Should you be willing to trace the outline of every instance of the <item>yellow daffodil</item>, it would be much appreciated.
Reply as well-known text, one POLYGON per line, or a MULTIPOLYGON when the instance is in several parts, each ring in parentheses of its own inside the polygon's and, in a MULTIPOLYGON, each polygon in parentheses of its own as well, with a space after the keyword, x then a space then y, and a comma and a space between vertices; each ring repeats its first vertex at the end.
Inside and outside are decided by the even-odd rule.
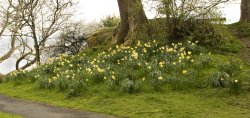
POLYGON ((141 63, 138 63, 138 66, 141 66, 141 63))
POLYGON ((139 41, 138 40, 137 46, 141 46, 141 42, 139 41))
POLYGON ((193 58, 191 61, 192 62, 194 62, 193 58))
POLYGON ((162 68, 164 66, 165 62, 159 62, 160 67, 162 68))
POLYGON ((183 70, 182 74, 183 72, 183 74, 187 74, 187 70, 183 70))
POLYGON ((156 43, 156 40, 153 40, 153 43, 156 43))
POLYGON ((105 72, 105 70, 100 68, 97 68, 97 71, 101 73, 105 72))
POLYGON ((139 56, 137 52, 135 51, 132 52, 132 56, 134 59, 138 59, 138 55, 139 56))
POLYGON ((114 75, 112 76, 111 76, 114 81, 116 79, 114 75))
POLYGON ((176 65, 176 62, 173 62, 173 65, 176 65))
POLYGON ((167 50, 165 51, 169 52, 173 52, 174 49, 172 48, 167 48, 167 50))
POLYGON ((49 81, 49 83, 53 82, 50 80, 52 79, 47 80, 49 81))
POLYGON ((158 77, 158 80, 163 80, 163 77, 158 77))

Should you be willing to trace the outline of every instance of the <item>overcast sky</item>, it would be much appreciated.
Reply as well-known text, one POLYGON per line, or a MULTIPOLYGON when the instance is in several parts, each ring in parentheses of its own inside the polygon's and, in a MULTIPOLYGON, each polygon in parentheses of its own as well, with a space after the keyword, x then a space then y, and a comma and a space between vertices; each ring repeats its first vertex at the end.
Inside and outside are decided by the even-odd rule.
MULTIPOLYGON (((116 0, 78 0, 80 1, 77 7, 76 7, 78 12, 75 14, 77 15, 76 19, 79 20, 85 20, 86 22, 99 21, 101 17, 102 18, 108 15, 119 15, 119 12, 116 0)), ((239 20, 240 14, 240 5, 238 4, 227 4, 222 10, 224 15, 222 16, 227 18, 227 23, 231 23, 236 22, 239 20)), ((14 64, 12 59, 12 61, 8 60, 1 64, 0 65, 0 72, 2 73, 6 73, 14 69, 14 64)), ((147 16, 152 18, 152 13, 148 12, 147 12, 147 16)), ((2 48, 3 47, 0 47, 0 55, 4 52, 2 48)), ((148 11, 147 9, 145 10, 148 11)), ((0 44, 2 43, 1 41, 0 44)), ((1 46, 2 46, 4 45, 0 45, 1 46)))
MULTIPOLYGON (((80 19, 84 19, 87 21, 98 21, 99 19, 104 17, 108 15, 119 15, 119 12, 116 0, 80 0, 80 2, 78 6, 77 7, 79 12, 77 13, 80 19)), ((222 16, 225 17, 226 17, 229 23, 236 22, 239 20, 240 14, 240 6, 239 2, 234 2, 236 3, 228 4, 224 5, 224 6, 222 9, 224 15, 222 16)), ((147 16, 150 18, 154 17, 153 16, 149 9, 146 8, 145 11, 147 12, 147 16)))

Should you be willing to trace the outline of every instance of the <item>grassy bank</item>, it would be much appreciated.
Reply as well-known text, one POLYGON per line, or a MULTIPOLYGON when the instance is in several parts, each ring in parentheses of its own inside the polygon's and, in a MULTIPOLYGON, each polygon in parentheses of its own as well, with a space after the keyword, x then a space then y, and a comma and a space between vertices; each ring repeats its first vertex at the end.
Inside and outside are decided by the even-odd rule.
POLYGON ((75 56, 61 55, 48 61, 42 65, 30 71, 20 71, 12 73, 6 76, 6 81, 0 84, 0 93, 6 95, 29 100, 41 102, 53 105, 108 114, 120 117, 139 118, 185 117, 196 118, 202 117, 207 118, 215 117, 218 118, 225 118, 246 117, 250 116, 250 97, 249 88, 250 68, 238 57, 231 53, 225 54, 215 53, 199 45, 199 41, 189 41, 164 45, 155 41, 145 43, 138 41, 134 46, 120 46, 95 48, 95 50, 87 50, 75 56))

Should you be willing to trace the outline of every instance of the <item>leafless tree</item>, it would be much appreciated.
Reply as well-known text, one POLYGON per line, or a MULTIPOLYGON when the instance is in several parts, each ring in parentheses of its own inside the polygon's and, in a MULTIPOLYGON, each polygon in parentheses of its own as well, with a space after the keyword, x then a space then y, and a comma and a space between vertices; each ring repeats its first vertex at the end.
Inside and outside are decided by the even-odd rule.
POLYGON ((30 66, 34 64, 40 65, 41 61, 41 56, 43 51, 47 44, 48 40, 53 39, 57 34, 57 32, 63 28, 66 22, 69 20, 73 13, 70 8, 75 4, 72 0, 18 0, 18 2, 23 2, 23 3, 26 7, 22 10, 21 15, 22 21, 23 19, 23 24, 19 38, 19 42, 20 41, 22 45, 22 49, 20 51, 21 56, 17 59, 16 65, 16 69, 25 69, 30 66), (19 67, 21 61, 26 61, 27 63, 21 67, 19 67))
POLYGON ((22 9, 23 11, 24 6, 22 2, 16 3, 15 2, 11 0, 6 0, 8 1, 2 1, 0 8, 1 6, 0 14, 1 12, 0 19, 1 23, 0 23, 2 27, 0 27, 0 40, 7 40, 3 42, 10 42, 10 48, 6 53, 1 56, 0 57, 0 63, 1 63, 11 57, 13 53, 14 53, 18 46, 16 46, 17 39, 17 35, 19 32, 22 26, 22 22, 20 18, 21 14, 22 9), (5 7, 6 6, 8 7, 5 7), (9 40, 11 41, 8 41, 9 40))
POLYGON ((55 57, 59 55, 60 54, 75 55, 79 53, 85 46, 86 49, 86 41, 89 34, 88 35, 88 31, 91 29, 87 29, 90 27, 86 27, 87 25, 82 22, 77 22, 75 23, 70 23, 65 27, 61 31, 59 36, 53 45, 51 45, 47 47, 46 48, 47 51, 49 56, 51 57, 55 57))

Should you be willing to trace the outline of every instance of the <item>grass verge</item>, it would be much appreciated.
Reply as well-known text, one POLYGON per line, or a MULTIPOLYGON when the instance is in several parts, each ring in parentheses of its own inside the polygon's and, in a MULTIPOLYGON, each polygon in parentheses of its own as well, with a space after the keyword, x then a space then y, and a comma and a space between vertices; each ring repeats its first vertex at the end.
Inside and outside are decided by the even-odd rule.
POLYGON ((1 112, 0 113, 0 118, 23 118, 21 116, 10 114, 5 113, 1 112))
POLYGON ((120 117, 139 118, 152 118, 152 117, 156 118, 169 117, 178 118, 182 117, 191 118, 201 118, 199 117, 208 118, 237 118, 235 117, 245 118, 250 116, 250 96, 249 92, 238 96, 234 96, 224 93, 228 90, 222 89, 205 89, 185 91, 185 92, 169 90, 167 87, 161 92, 139 93, 130 95, 126 94, 120 95, 123 93, 117 92, 112 92, 104 90, 100 91, 100 87, 95 86, 84 95, 86 96, 66 99, 64 94, 55 90, 42 90, 35 87, 34 84, 19 85, 15 85, 12 83, 4 83, 0 85, 0 93, 6 95, 23 99, 35 101, 57 106, 89 111, 98 112, 112 115, 120 117))

